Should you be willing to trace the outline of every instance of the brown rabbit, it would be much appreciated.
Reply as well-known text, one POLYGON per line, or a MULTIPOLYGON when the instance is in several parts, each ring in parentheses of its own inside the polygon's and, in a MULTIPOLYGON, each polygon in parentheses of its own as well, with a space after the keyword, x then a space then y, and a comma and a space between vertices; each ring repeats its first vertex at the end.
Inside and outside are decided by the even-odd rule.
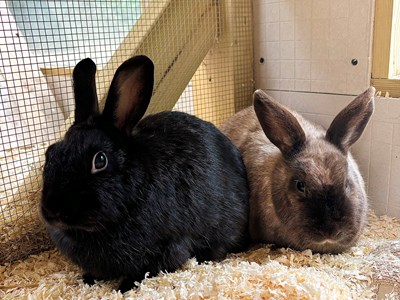
POLYGON ((366 223, 367 215, 367 198, 363 179, 356 163, 349 151, 350 146, 360 137, 374 110, 374 88, 371 87, 357 97, 335 117, 327 131, 277 102, 261 90, 254 91, 254 106, 249 107, 233 116, 222 126, 222 130, 241 151, 247 169, 250 187, 250 234, 253 241, 272 243, 301 250, 308 249, 323 253, 338 253, 347 249, 357 241, 366 223))

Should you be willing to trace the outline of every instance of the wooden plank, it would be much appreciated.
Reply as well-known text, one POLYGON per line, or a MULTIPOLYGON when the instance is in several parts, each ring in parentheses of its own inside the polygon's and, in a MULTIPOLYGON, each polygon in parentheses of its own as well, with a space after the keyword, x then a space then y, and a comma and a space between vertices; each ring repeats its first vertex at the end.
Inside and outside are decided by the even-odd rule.
POLYGON ((389 93, 390 98, 391 97, 400 97, 400 80, 390 79, 373 79, 375 78, 371 79, 371 83, 377 90, 382 92, 382 96, 385 96, 386 92, 389 93))
POLYGON ((376 0, 375 3, 375 14, 374 31, 373 38, 372 61, 372 78, 388 78, 389 73, 390 51, 391 38, 392 20, 393 0, 376 0))
POLYGON ((400 0, 394 0, 393 11, 392 23, 391 42, 390 58, 389 71, 389 78, 393 78, 397 76, 397 79, 400 79, 400 0))
MULTIPOLYGON (((190 4, 177 0, 171 0, 164 8, 161 14, 152 24, 151 29, 147 30, 148 21, 144 22, 141 18, 116 51, 105 68, 98 72, 97 80, 99 84, 98 91, 101 108, 104 104, 104 100, 107 89, 116 68, 125 60, 133 55, 142 54, 149 56, 153 61, 156 67, 155 72, 155 83, 153 97, 147 112, 152 113, 163 110, 170 110, 176 102, 215 40, 216 32, 216 22, 210 22, 216 15, 218 1, 211 0, 201 0, 191 1, 190 4)), ((144 11, 142 16, 154 16, 153 12, 144 11)))
POLYGON ((127 59, 135 54, 135 52, 146 39, 157 27, 158 20, 161 19, 164 13, 168 13, 167 10, 170 6, 172 1, 177 1, 175 0, 159 0, 156 6, 148 6, 143 8, 141 16, 128 34, 124 39, 107 64, 102 69, 97 72, 96 76, 97 90, 100 101, 99 106, 103 109, 105 98, 109 85, 118 66, 127 59))
POLYGON ((172 109, 194 74, 212 46, 215 42, 217 34, 217 21, 218 2, 213 0, 202 0, 198 1, 192 1, 190 6, 180 1, 174 1, 171 11, 179 12, 177 17, 171 18, 168 13, 159 22, 158 30, 146 40, 136 52, 138 54, 146 54, 152 59, 156 67, 155 72, 155 83, 153 97, 148 109, 147 114, 172 109), (162 49, 162 53, 154 52, 154 41, 160 41, 156 44, 162 49))
POLYGON ((45 75, 48 76, 72 76, 73 72, 73 68, 41 68, 41 72, 45 75))
POLYGON ((234 1, 232 0, 221 1, 220 8, 219 37, 218 42, 210 51, 204 61, 198 69, 192 81, 193 85, 194 103, 195 112, 199 117, 212 122, 218 126, 227 118, 250 104, 253 91, 254 91, 253 72, 252 15, 252 10, 251 1, 247 0, 234 1))

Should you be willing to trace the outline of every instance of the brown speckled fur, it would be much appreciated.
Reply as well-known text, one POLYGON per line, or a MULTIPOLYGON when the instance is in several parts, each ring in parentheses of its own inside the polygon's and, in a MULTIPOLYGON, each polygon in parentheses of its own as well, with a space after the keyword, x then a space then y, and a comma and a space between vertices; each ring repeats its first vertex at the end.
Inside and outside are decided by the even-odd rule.
POLYGON ((367 215, 367 199, 363 179, 355 162, 348 149, 361 135, 374 109, 373 95, 376 90, 372 87, 360 95, 338 114, 328 130, 328 134, 321 126, 312 123, 277 102, 260 90, 254 92, 254 105, 239 112, 222 125, 222 130, 240 150, 247 169, 250 187, 250 235, 254 241, 272 243, 281 246, 286 246, 301 250, 308 248, 318 252, 340 253, 353 245, 359 237, 366 223, 367 215), (305 193, 300 193, 296 187, 296 179, 305 183, 305 193))

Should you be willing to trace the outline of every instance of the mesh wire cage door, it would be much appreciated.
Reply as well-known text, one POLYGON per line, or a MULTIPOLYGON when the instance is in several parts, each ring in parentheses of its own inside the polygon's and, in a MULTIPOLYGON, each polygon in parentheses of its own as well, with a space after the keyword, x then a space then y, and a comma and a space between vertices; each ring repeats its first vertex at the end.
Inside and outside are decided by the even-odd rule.
POLYGON ((14 1, 0 1, 1 18, 0 23, 0 167, 1 171, 0 192, 0 264, 23 258, 30 254, 48 249, 51 245, 39 216, 38 209, 41 193, 41 174, 45 151, 50 144, 60 139, 73 121, 74 102, 71 78, 73 68, 82 58, 91 57, 98 66, 96 77, 100 105, 102 109, 109 84, 116 69, 121 63, 133 55, 142 54, 149 56, 155 64, 155 82, 153 96, 147 114, 165 110, 178 110, 193 114, 219 125, 228 117, 251 103, 251 95, 253 91, 253 62, 251 8, 251 0, 135 0, 107 1, 103 0, 87 1, 14 1))

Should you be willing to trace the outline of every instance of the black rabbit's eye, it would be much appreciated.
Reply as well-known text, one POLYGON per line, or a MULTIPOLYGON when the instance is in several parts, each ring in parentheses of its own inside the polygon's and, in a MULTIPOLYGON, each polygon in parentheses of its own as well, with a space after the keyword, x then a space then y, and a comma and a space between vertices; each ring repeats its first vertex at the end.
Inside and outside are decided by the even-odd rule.
POLYGON ((304 193, 305 193, 305 185, 302 181, 296 180, 295 181, 296 187, 299 192, 304 193))
POLYGON ((108 164, 108 160, 107 157, 104 152, 100 151, 94 155, 92 162, 92 166, 91 173, 94 174, 98 172, 102 171, 106 168, 108 164))

